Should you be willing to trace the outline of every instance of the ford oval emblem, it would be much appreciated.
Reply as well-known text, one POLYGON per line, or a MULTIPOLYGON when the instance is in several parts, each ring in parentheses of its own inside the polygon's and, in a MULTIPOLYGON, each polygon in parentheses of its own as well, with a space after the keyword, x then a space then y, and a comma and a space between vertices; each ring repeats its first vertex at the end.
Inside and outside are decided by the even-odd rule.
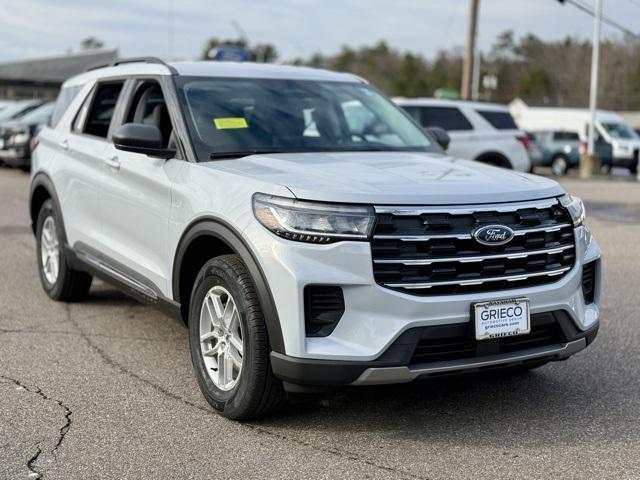
POLYGON ((490 225, 477 228, 471 233, 474 239, 481 244, 489 246, 496 246, 503 245, 511 241, 514 236, 514 231, 509 227, 501 225, 490 225))

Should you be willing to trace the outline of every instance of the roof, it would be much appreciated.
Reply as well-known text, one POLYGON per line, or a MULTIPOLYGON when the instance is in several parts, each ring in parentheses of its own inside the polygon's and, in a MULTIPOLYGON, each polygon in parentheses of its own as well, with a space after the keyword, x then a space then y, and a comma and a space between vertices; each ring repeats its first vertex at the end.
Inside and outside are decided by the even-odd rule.
POLYGON ((140 74, 157 75, 170 75, 172 68, 178 75, 212 77, 253 78, 263 78, 303 80, 355 82, 361 83, 365 81, 354 75, 322 69, 285 65, 245 62, 228 62, 202 61, 161 63, 140 61, 123 63, 118 65, 94 69, 77 76, 69 80, 68 85, 75 84, 82 84, 92 80, 111 76, 140 74))
POLYGON ((502 111, 508 111, 509 107, 506 105, 494 103, 483 102, 462 100, 444 99, 425 97, 417 97, 413 98, 405 97, 395 97, 391 100, 400 105, 413 106, 448 106, 455 107, 464 106, 476 109, 502 111))
POLYGON ((61 83, 67 79, 84 71, 89 67, 98 63, 107 63, 116 60, 118 53, 118 49, 102 49, 100 50, 92 50, 68 55, 33 59, 21 61, 4 63, 0 64, 0 79, 9 80, 42 82, 61 83))
POLYGON ((344 81, 351 82, 362 82, 363 80, 351 74, 336 72, 324 69, 297 66, 247 62, 226 62, 201 61, 197 62, 176 62, 169 64, 177 70, 180 75, 191 76, 242 77, 251 78, 281 78, 307 80, 344 81))

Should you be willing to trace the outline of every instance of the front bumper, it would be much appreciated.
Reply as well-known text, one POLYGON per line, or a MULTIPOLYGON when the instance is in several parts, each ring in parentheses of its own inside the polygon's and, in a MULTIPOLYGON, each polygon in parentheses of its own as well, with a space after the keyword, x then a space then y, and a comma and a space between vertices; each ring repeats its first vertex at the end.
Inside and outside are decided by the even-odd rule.
POLYGON ((342 242, 326 245, 316 245, 289 241, 276 236, 254 221, 243 232, 262 268, 277 309, 284 345, 284 355, 295 358, 345 362, 370 362, 379 359, 388 348, 406 332, 417 327, 470 323, 470 303, 506 298, 527 297, 530 301, 532 314, 564 310, 578 329, 585 332, 597 324, 599 316, 600 268, 598 270, 595 302, 587 304, 582 293, 582 264, 601 258, 600 248, 584 225, 575 229, 576 247, 576 265, 557 282, 538 286, 464 295, 416 296, 382 287, 374 279, 370 244, 366 242, 342 242), (308 285, 339 285, 344 293, 345 312, 333 332, 328 337, 307 337, 305 331, 304 287, 308 285))
MULTIPOLYGON (((597 323, 585 331, 579 331, 565 310, 537 315, 553 316, 563 331, 563 341, 555 344, 490 355, 477 355, 472 357, 425 363, 411 364, 411 358, 420 339, 428 335, 429 327, 412 329, 398 338, 380 358, 369 362, 351 362, 303 359, 292 357, 274 352, 271 353, 271 363, 274 374, 288 385, 300 386, 329 387, 407 383, 421 377, 428 377, 469 373, 501 368, 508 368, 540 364, 552 361, 564 360, 583 349, 593 342, 597 335, 599 324, 597 323)), ((484 344, 478 348, 487 348, 484 344)))
POLYGON ((30 158, 26 149, 7 148, 7 149, 0 150, 0 161, 10 166, 16 167, 24 167, 30 165, 30 158))

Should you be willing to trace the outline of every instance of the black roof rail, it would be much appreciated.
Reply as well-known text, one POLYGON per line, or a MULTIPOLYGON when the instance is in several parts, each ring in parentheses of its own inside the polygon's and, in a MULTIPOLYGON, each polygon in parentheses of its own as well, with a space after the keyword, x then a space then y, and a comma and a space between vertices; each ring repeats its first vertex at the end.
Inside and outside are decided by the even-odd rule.
POLYGON ((168 64, 166 62, 159 58, 151 56, 145 56, 143 57, 134 57, 116 60, 112 62, 101 64, 94 65, 89 67, 84 71, 90 71, 102 68, 132 63, 143 63, 158 64, 166 66, 172 74, 177 74, 175 68, 168 64))

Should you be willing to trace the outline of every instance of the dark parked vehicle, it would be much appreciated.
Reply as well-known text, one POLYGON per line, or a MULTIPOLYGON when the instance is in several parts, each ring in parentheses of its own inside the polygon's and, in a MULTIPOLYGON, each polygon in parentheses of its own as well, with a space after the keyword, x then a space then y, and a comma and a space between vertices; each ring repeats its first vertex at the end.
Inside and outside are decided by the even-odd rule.
MULTIPOLYGON (((532 168, 538 166, 547 166, 551 167, 553 174, 558 176, 563 175, 570 169, 578 166, 581 152, 586 149, 585 143, 581 141, 580 136, 577 132, 549 130, 550 131, 540 131, 528 134, 534 136, 542 154, 537 159, 532 158, 532 168)), ((602 165, 608 168, 612 165, 613 161, 612 149, 611 145, 597 138, 596 141, 596 152, 602 161, 602 165)))
POLYGON ((30 111, 16 120, 8 121, 0 124, 0 161, 7 165, 28 171, 30 170, 32 145, 41 126, 48 123, 51 117, 55 103, 51 102, 42 105, 30 111))

